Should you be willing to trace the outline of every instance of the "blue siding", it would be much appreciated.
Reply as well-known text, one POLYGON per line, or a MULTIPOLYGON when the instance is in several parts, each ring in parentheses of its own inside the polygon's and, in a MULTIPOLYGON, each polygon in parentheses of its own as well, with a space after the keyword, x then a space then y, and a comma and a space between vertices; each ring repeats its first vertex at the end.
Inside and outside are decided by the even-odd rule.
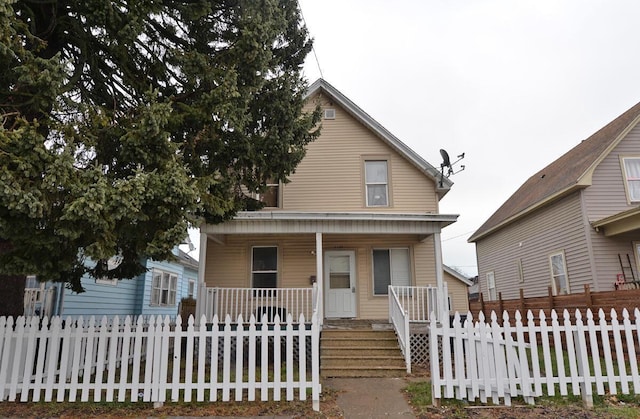
POLYGON ((61 315, 64 317, 69 316, 91 316, 89 315, 101 316, 105 315, 111 317, 117 315, 136 315, 141 314, 136 302, 136 290, 143 279, 139 277, 134 279, 127 279, 118 281, 117 285, 101 284, 90 278, 85 278, 81 281, 86 292, 78 294, 66 289, 64 291, 61 315))
MULTIPOLYGON (((78 294, 65 288, 61 308, 57 314, 64 317, 69 316, 106 316, 110 317, 132 315, 158 315, 174 317, 178 314, 178 309, 181 299, 187 297, 189 280, 193 280, 197 287, 197 270, 190 267, 186 267, 177 262, 158 261, 146 260, 147 272, 136 278, 119 280, 116 285, 101 283, 87 277, 83 278, 81 282, 86 292, 78 294), (168 306, 151 305, 151 294, 154 268, 177 275, 176 301, 174 305, 168 306)), ((194 297, 198 294, 194 288, 194 297)), ((177 254, 177 247, 173 253, 177 254)), ((52 283, 47 286, 54 286, 52 283)))

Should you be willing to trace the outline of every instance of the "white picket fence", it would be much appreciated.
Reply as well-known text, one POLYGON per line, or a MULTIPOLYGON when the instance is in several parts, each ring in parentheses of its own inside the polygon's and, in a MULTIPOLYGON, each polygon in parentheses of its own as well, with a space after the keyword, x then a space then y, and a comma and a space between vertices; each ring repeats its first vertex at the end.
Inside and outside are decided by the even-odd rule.
POLYGON ((464 326, 460 320, 460 315, 456 313, 452 328, 448 323, 438 324, 433 320, 430 326, 430 347, 441 349, 431 351, 431 375, 434 399, 453 398, 485 402, 490 398, 495 404, 501 401, 510 406, 512 397, 521 396, 528 403, 535 404, 535 397, 546 395, 581 395, 586 405, 592 405, 592 394, 640 394, 640 377, 638 363, 640 344, 640 311, 636 308, 632 319, 626 309, 622 312, 622 321, 618 320, 617 313, 612 309, 609 321, 601 309, 596 319, 589 309, 585 320, 577 309, 572 320, 569 311, 562 312, 562 319, 552 310, 550 322, 541 310, 537 319, 530 310, 524 320, 518 311, 512 324, 507 313, 503 313, 503 326, 498 323, 497 315, 493 312, 489 324, 481 313, 475 321, 468 312, 464 326))
POLYGON ((67 318, 64 322, 58 317, 40 319, 36 317, 0 318, 0 401, 39 401, 139 401, 159 403, 170 401, 230 401, 232 393, 234 401, 281 400, 283 391, 285 400, 306 400, 310 391, 314 410, 319 410, 320 381, 319 376, 319 325, 315 314, 309 323, 302 314, 295 322, 290 314, 283 323, 278 316, 268 323, 266 314, 260 323, 252 315, 246 324, 241 316, 234 321, 228 316, 220 323, 216 315, 209 324, 203 317, 199 327, 195 326, 193 316, 183 328, 180 316, 173 323, 169 317, 141 319, 134 323, 130 317, 108 319, 103 317, 98 325, 93 317, 88 320, 67 318), (307 350, 311 344, 311 363, 307 365, 307 350))

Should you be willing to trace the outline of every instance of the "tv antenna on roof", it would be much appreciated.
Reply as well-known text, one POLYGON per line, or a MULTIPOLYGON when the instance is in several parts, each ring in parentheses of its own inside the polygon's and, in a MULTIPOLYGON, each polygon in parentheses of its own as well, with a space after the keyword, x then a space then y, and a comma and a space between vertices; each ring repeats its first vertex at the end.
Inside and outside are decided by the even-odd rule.
POLYGON ((443 181, 444 177, 448 178, 452 175, 464 170, 466 165, 460 165, 460 168, 458 170, 454 170, 453 165, 461 161, 465 156, 464 152, 457 156, 457 160, 452 163, 451 162, 449 155, 444 149, 440 149, 440 153, 444 161, 440 164, 441 168, 440 187, 443 187, 443 181), (447 168, 446 175, 445 174, 445 168, 447 168))

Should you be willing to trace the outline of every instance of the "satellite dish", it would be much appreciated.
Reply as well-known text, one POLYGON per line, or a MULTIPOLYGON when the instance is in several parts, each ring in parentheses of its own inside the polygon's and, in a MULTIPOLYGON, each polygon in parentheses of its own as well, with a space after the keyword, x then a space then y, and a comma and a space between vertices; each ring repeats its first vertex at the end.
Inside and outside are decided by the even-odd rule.
POLYGON ((443 187, 443 181, 444 177, 448 177, 456 173, 465 169, 465 165, 461 165, 461 168, 456 172, 454 172, 453 165, 457 163, 465 157, 465 152, 457 156, 459 158, 455 162, 451 163, 449 155, 444 149, 440 149, 440 153, 442 157, 443 161, 441 164, 440 183, 440 187, 443 187), (446 175, 445 173, 445 167, 448 168, 446 175))
POLYGON ((443 159, 443 164, 442 162, 441 167, 451 167, 450 158, 448 154, 444 149, 440 149, 440 153, 443 159))

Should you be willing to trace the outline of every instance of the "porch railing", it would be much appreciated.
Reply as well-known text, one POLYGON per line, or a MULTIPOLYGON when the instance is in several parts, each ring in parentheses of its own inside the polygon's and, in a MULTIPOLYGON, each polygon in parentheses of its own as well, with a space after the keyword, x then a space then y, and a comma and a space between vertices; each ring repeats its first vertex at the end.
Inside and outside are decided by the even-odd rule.
POLYGON ((209 322, 216 314, 220 320, 229 315, 233 321, 240 315, 245 319, 249 319, 252 314, 256 316, 257 321, 262 321, 262 317, 266 315, 268 323, 273 323, 277 314, 283 322, 288 314, 292 314, 293 319, 298 319, 301 313, 309 322, 317 306, 318 291, 316 284, 314 287, 302 288, 234 288, 208 287, 201 291, 200 298, 204 297, 204 306, 202 312, 209 322))
POLYGON ((411 373, 411 350, 409 322, 409 316, 407 311, 403 309, 403 307, 393 286, 389 286, 388 298, 389 304, 389 320, 395 329, 399 344, 405 359, 407 373, 411 373))
POLYGON ((25 288, 24 297, 24 316, 39 316, 41 317, 46 316, 50 317, 52 313, 52 309, 54 293, 54 289, 52 288, 45 289, 44 287, 40 287, 36 288, 25 288))
MULTIPOLYGON (((425 323, 429 321, 430 312, 441 313, 443 310, 438 305, 438 291, 437 287, 431 286, 389 286, 393 290, 399 301, 399 303, 403 310, 406 311, 410 322, 425 323)), ((448 290, 446 282, 444 285, 444 296, 443 301, 447 302, 448 294, 448 290)), ((443 307, 445 311, 448 311, 447 307, 443 307)))

